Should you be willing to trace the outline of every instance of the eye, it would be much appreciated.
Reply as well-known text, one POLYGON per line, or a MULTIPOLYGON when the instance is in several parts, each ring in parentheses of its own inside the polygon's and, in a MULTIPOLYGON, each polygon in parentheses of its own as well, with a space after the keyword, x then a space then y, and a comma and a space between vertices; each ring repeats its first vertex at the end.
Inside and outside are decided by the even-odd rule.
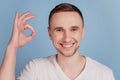
POLYGON ((71 31, 78 31, 79 29, 79 27, 77 26, 73 26, 71 29, 71 31))
POLYGON ((77 31, 79 29, 77 28, 72 28, 71 31, 77 31))
POLYGON ((56 29, 56 31, 62 31, 62 29, 56 29))
POLYGON ((64 30, 61 28, 56 28, 55 30, 56 32, 60 32, 64 30))

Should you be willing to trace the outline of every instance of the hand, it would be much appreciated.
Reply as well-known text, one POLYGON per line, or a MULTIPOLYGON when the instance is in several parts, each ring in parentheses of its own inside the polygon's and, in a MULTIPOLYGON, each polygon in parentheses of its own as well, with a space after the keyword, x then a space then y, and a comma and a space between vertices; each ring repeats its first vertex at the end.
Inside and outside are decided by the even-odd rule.
POLYGON ((37 17, 34 15, 30 15, 30 12, 27 12, 23 14, 23 15, 19 17, 19 15, 17 11, 16 13, 14 22, 14 26, 11 38, 9 44, 10 44, 14 47, 18 48, 22 46, 23 46, 34 38, 36 34, 34 28, 30 25, 25 22, 31 19, 37 17), (27 30, 27 28, 31 30, 32 34, 31 32, 31 35, 27 36, 23 33, 26 28, 27 30))

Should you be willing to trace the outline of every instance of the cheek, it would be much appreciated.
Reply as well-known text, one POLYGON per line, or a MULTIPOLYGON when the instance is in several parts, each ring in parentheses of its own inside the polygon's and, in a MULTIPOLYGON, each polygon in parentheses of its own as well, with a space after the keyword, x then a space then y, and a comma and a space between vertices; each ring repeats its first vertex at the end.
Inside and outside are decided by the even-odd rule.
POLYGON ((58 35, 55 34, 51 35, 51 38, 53 42, 53 43, 57 43, 58 42, 62 39, 62 35, 58 35))
POLYGON ((74 37, 77 41, 81 41, 82 39, 82 34, 78 33, 77 35, 74 35, 74 37))

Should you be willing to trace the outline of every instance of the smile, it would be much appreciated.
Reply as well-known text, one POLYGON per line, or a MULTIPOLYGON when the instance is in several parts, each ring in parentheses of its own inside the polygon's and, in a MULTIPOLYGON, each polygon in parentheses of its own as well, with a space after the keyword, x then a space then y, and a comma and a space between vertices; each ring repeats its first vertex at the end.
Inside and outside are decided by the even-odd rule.
POLYGON ((75 43, 67 44, 62 44, 61 42, 61 46, 64 48, 71 48, 74 44, 75 43))

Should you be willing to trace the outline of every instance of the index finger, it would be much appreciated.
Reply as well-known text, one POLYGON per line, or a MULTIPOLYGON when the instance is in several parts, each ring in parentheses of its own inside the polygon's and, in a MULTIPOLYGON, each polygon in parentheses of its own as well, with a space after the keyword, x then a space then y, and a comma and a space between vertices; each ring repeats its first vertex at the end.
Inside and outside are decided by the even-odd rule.
POLYGON ((35 30, 31 25, 27 24, 25 26, 25 30, 26 28, 30 30, 31 30, 32 34, 31 32, 31 36, 34 37, 36 34, 35 30))

